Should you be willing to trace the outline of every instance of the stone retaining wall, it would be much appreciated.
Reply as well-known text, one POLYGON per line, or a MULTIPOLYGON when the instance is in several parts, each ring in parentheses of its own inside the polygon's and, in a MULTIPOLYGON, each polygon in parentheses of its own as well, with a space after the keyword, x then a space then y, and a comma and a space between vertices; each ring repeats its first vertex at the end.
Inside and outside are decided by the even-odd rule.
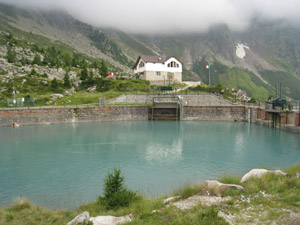
MULTIPOLYGON (((110 106, 106 107, 50 107, 32 108, 0 109, 0 126, 11 126, 15 122, 21 125, 40 124, 65 123, 86 122, 114 121, 135 120, 148 120, 149 112, 148 106, 110 106)), ((249 108, 242 106, 235 106, 183 106, 181 113, 181 120, 186 121, 190 120, 205 121, 248 121, 249 108)), ((300 119, 299 121, 300 114, 295 112, 285 112, 284 117, 281 121, 281 125, 280 128, 296 132, 300 132, 300 119)), ((263 109, 251 108, 252 122, 270 126, 272 126, 272 122, 267 113, 263 109)))
POLYGON ((0 126, 11 126, 15 122, 21 125, 38 124, 66 123, 82 122, 105 121, 137 120, 148 120, 148 106, 112 106, 110 107, 77 107, 79 108, 71 107, 39 108, 34 108, 28 109, 24 108, 10 109, 0 109, 0 126))
POLYGON ((118 97, 114 99, 110 100, 107 101, 107 104, 151 104, 153 103, 153 99, 154 97, 157 101, 160 97, 163 101, 164 100, 168 98, 172 98, 177 99, 179 95, 181 99, 184 106, 232 106, 232 103, 224 99, 212 94, 179 94, 175 93, 173 94, 138 94, 140 95, 132 94, 125 94, 118 97))
POLYGON ((217 121, 245 121, 247 120, 245 107, 241 106, 186 106, 183 108, 183 112, 181 112, 181 120, 198 120, 217 121))

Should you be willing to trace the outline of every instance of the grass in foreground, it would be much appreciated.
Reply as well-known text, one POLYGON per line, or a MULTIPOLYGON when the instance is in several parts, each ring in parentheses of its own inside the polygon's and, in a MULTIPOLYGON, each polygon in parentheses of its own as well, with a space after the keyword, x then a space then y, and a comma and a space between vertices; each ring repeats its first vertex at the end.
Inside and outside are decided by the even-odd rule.
MULTIPOLYGON (((227 224, 224 219, 217 216, 219 210, 234 217, 234 221, 238 224, 245 224, 250 222, 258 224, 270 224, 273 222, 284 224, 297 224, 297 217, 293 218, 291 214, 295 213, 300 215, 300 179, 296 178, 295 174, 300 171, 300 163, 284 170, 292 176, 275 176, 271 174, 264 176, 260 179, 253 179, 241 184, 245 189, 242 191, 230 191, 224 194, 226 196, 232 196, 231 200, 218 206, 208 207, 204 208, 201 204, 190 210, 183 212, 172 207, 166 209, 162 201, 168 196, 163 196, 152 199, 148 199, 139 195, 136 201, 129 204, 129 206, 120 208, 114 210, 108 209, 98 200, 81 206, 74 210, 63 210, 51 211, 35 205, 24 199, 15 200, 12 205, 0 208, 0 224, 8 225, 17 224, 26 224, 31 225, 40 224, 66 224, 76 216, 84 211, 88 211, 91 216, 108 215, 121 216, 126 215, 131 213, 135 219, 129 224, 227 224), (157 214, 151 211, 161 209, 157 214)), ((200 185, 194 186, 185 185, 184 187, 174 191, 173 195, 181 195, 183 199, 195 194, 204 194, 206 191, 205 187, 200 185)), ((224 175, 218 181, 228 183, 239 183, 240 178, 238 176, 224 175)))

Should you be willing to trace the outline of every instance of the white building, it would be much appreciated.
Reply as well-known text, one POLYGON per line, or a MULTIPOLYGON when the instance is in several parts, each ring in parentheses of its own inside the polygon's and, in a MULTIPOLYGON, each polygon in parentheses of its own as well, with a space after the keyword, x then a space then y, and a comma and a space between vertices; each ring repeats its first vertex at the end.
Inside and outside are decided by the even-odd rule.
POLYGON ((173 81, 182 82, 182 71, 183 63, 178 59, 174 56, 170 57, 152 56, 139 56, 133 68, 134 72, 135 75, 140 79, 142 79, 152 81, 165 81, 169 80, 173 81))

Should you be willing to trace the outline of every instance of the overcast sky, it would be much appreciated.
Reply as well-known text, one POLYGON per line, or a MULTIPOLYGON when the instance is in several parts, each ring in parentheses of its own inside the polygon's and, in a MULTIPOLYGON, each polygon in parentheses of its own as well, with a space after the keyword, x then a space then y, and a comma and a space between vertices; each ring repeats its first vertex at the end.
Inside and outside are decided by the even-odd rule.
POLYGON ((263 18, 268 19, 277 19, 286 18, 300 25, 300 0, 0 0, 0 2, 12 3, 29 7, 54 8, 61 8, 66 10, 72 15, 85 22, 99 26, 114 27, 129 32, 150 33, 188 32, 201 32, 205 31, 212 25, 222 23, 226 23, 232 30, 240 30, 246 28, 252 18, 258 15, 263 18))

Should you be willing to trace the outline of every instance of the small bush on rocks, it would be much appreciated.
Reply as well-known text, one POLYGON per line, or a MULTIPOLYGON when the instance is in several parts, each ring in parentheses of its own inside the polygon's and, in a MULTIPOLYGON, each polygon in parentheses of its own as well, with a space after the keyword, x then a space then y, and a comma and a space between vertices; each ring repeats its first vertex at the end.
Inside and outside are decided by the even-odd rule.
POLYGON ((136 200, 137 198, 136 192, 129 190, 125 187, 124 186, 124 178, 121 174, 120 170, 115 168, 113 172, 111 174, 109 171, 104 181, 104 195, 103 197, 99 196, 99 202, 103 204, 104 202, 104 206, 108 209, 114 209, 127 206, 132 202, 136 200))

